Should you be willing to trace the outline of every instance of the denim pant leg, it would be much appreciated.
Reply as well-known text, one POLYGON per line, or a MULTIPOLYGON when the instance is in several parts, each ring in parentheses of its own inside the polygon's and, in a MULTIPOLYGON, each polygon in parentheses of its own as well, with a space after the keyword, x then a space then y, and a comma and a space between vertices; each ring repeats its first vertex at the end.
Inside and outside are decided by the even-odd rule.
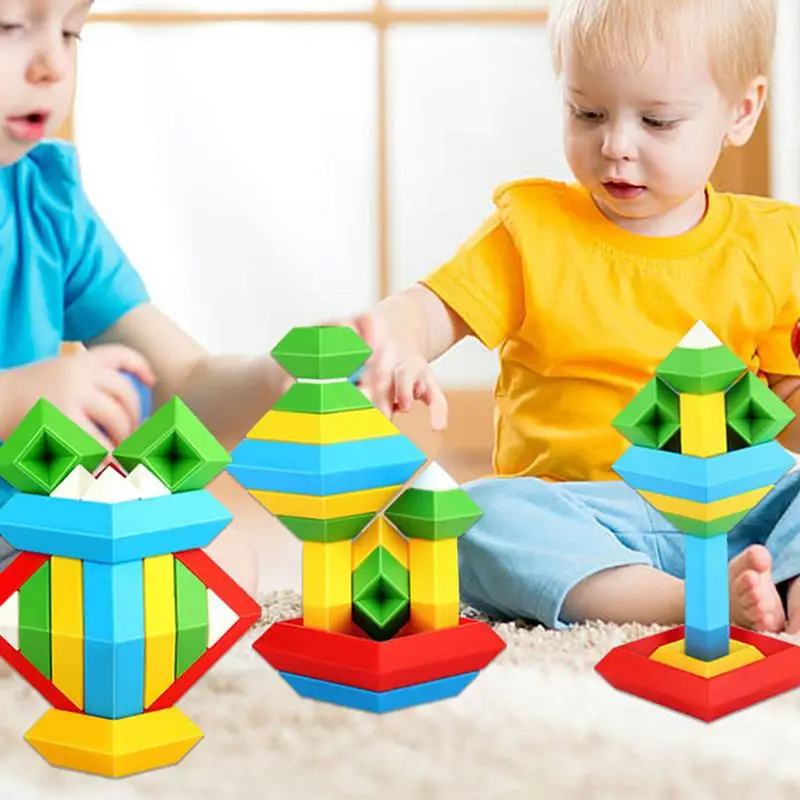
POLYGON ((588 576, 608 568, 636 564, 645 564, 662 568, 658 536, 654 535, 654 514, 647 503, 622 481, 575 483, 551 483, 527 478, 485 478, 463 487, 483 511, 483 516, 459 541, 460 580, 462 599, 471 606, 497 617, 534 619, 552 628, 563 629, 569 624, 560 617, 564 598, 573 587, 588 576))

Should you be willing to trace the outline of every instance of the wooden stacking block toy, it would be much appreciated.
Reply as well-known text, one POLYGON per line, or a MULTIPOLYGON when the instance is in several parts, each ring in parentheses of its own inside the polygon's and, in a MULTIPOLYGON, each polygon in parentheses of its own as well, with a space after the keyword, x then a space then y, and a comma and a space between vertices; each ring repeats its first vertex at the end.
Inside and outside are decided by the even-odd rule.
POLYGON ((116 777, 177 763, 202 737, 202 733, 174 704, 260 617, 259 606, 202 551, 231 521, 231 515, 204 487, 230 463, 230 456, 178 398, 171 399, 114 451, 117 462, 103 466, 108 454, 98 442, 45 400, 38 401, 0 449, 0 476, 16 490, 0 511, 0 534, 20 552, 0 575, 0 655, 53 706, 24 737, 51 765, 116 777))
POLYGON ((459 618, 457 539, 482 515, 471 499, 436 462, 426 465, 426 458, 356 387, 352 379, 371 353, 354 331, 347 327, 323 326, 292 329, 273 351, 273 356, 297 381, 232 453, 233 462, 227 471, 303 543, 303 617, 271 625, 253 646, 301 696, 379 713, 455 696, 503 649, 504 643, 485 623, 459 618))
POLYGON ((729 625, 728 534, 772 489, 774 485, 796 462, 774 438, 793 420, 795 414, 730 351, 702 322, 698 322, 658 367, 654 376, 614 421, 614 426, 633 444, 614 465, 615 471, 683 535, 685 543, 685 625, 614 649, 595 668, 615 687, 708 722, 800 685, 800 648, 789 643, 729 625))

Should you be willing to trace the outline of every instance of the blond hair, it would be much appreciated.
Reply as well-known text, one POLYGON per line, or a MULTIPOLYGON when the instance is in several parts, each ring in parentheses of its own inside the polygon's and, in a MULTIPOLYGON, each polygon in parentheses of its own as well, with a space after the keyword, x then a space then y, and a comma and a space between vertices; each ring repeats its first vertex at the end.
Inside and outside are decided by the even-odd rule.
POLYGON ((769 75, 773 52, 776 22, 776 0, 556 0, 550 15, 549 32, 553 64, 557 77, 562 74, 567 47, 574 47, 582 61, 591 68, 627 63, 635 67, 642 66, 655 42, 662 42, 677 55, 692 57, 698 44, 704 44, 710 57, 709 67, 720 88, 727 93, 740 93, 756 77, 769 75))

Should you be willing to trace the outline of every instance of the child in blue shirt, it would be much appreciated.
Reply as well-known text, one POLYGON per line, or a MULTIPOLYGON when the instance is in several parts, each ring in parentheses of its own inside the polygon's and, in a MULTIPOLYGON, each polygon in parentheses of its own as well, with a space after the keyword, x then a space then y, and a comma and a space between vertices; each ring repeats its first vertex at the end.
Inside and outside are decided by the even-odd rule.
MULTIPOLYGON (((285 374, 271 357, 247 358, 212 356, 149 301, 146 287, 82 190, 75 151, 71 145, 48 140, 67 117, 74 89, 77 41, 91 7, 91 0, 0 0, 0 441, 5 440, 35 402, 44 396, 111 449, 138 427, 139 403, 136 391, 120 370, 129 371, 154 390, 155 405, 178 394, 228 449, 232 449, 279 396, 285 386, 285 374), (62 341, 84 342, 88 349, 75 355, 60 356, 62 341)), ((256 560, 239 537, 230 537, 230 528, 212 544, 211 554, 250 594, 257 593, 256 560)), ((13 550, 0 538, 0 569, 13 555, 13 550)), ((9 496, 10 488, 0 480, 0 504, 9 496)))

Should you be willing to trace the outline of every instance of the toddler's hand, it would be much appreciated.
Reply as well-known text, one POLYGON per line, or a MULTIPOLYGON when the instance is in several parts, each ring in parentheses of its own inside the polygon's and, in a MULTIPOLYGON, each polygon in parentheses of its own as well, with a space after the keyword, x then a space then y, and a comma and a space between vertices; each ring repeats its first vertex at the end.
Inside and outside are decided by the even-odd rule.
POLYGON ((149 363, 139 353, 121 345, 103 345, 76 354, 42 361, 3 373, 0 379, 2 418, 0 422, 0 438, 4 439, 14 429, 36 401, 44 397, 109 449, 116 447, 138 427, 141 413, 139 396, 135 387, 122 371, 132 373, 150 388, 156 380, 149 363))

